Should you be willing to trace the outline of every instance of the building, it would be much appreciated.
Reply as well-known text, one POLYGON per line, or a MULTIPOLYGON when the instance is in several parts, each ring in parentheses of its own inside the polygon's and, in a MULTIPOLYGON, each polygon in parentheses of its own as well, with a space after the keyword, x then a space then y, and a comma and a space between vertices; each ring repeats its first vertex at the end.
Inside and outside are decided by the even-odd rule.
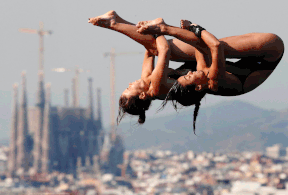
MULTIPOLYGON (((51 87, 49 83, 44 89, 44 76, 43 71, 39 70, 38 75, 37 105, 28 108, 26 84, 26 76, 25 72, 22 73, 21 94, 20 104, 18 101, 18 85, 13 85, 14 94, 11 129, 8 176, 13 177, 49 173, 53 171, 76 174, 77 170, 77 161, 83 165, 94 165, 93 159, 100 154, 103 147, 103 137, 105 134, 102 128, 101 117, 101 110, 100 89, 97 90, 97 119, 94 115, 93 101, 92 78, 89 79, 89 95, 87 107, 80 107, 77 88, 78 84, 75 78, 73 80, 73 106, 69 106, 67 93, 65 93, 65 100, 66 102, 64 107, 56 106, 52 106, 50 95, 51 87)), ((122 149, 118 155, 124 155, 122 149)))
POLYGON ((266 155, 269 157, 276 159, 280 157, 282 157, 286 155, 286 148, 283 148, 282 145, 278 144, 274 144, 273 146, 269 147, 266 148, 266 155))

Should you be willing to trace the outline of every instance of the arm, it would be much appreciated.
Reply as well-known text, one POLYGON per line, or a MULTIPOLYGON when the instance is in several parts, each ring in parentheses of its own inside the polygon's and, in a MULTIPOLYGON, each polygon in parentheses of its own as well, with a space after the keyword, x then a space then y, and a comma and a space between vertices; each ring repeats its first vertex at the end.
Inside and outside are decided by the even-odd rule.
MULTIPOLYGON (((211 65, 210 67, 211 71, 209 76, 211 85, 210 88, 216 91, 217 89, 217 80, 220 74, 225 75, 225 68, 223 63, 219 63, 219 51, 220 42, 217 38, 201 27, 197 25, 197 26, 186 20, 181 20, 181 28, 171 26, 166 24, 162 18, 158 18, 151 21, 138 22, 137 27, 138 28, 137 32, 143 34, 149 34, 149 33, 153 34, 168 35, 173 36, 178 39, 193 46, 194 47, 206 56, 209 56, 211 60, 208 59, 209 62, 203 63, 201 66, 208 69, 207 64, 211 65), (220 69, 219 66, 223 66, 220 69)), ((200 62, 200 58, 198 58, 196 63, 200 62)), ((182 52, 186 52, 183 49, 182 52)))
POLYGON ((209 70, 209 88, 213 90, 213 91, 217 91, 217 82, 219 78, 225 75, 225 59, 223 54, 219 52, 221 45, 219 40, 213 35, 203 28, 196 24, 189 24, 191 25, 185 27, 184 23, 188 21, 180 21, 184 29, 188 30, 193 33, 185 33, 185 34, 178 30, 175 37, 195 47, 195 55, 197 63, 197 70, 203 70, 207 76, 209 70))
POLYGON ((168 43, 164 36, 160 36, 156 38, 156 41, 158 57, 157 63, 155 68, 154 66, 154 62, 155 58, 154 54, 153 54, 147 50, 146 51, 144 55, 144 61, 143 59, 141 78, 149 84, 151 80, 151 86, 153 86, 149 88, 149 93, 153 96, 159 95, 159 93, 161 86, 165 85, 166 87, 168 76, 168 72, 171 71, 168 67, 169 66, 170 52, 170 48, 168 43))
POLYGON ((142 67, 141 80, 142 78, 145 82, 150 77, 154 69, 154 64, 155 56, 147 50, 146 49, 144 56, 143 65, 142 63, 142 67))
POLYGON ((149 90, 152 96, 160 95, 159 94, 161 86, 167 84, 168 70, 169 63, 171 50, 170 51, 170 47, 167 41, 164 36, 159 36, 156 40, 158 54, 158 58, 157 63, 155 68, 152 72, 151 77, 151 86, 152 86, 149 90))
MULTIPOLYGON (((218 87, 218 79, 223 79, 225 76, 225 59, 224 52, 219 40, 213 35, 207 31, 205 30, 203 30, 201 34, 201 38, 209 48, 211 53, 211 65, 209 69, 209 74, 208 78, 210 79, 209 82, 209 88, 214 91, 217 91, 218 87)), ((198 59, 197 62, 198 64, 198 59)), ((198 65, 197 68, 198 70, 198 65)))

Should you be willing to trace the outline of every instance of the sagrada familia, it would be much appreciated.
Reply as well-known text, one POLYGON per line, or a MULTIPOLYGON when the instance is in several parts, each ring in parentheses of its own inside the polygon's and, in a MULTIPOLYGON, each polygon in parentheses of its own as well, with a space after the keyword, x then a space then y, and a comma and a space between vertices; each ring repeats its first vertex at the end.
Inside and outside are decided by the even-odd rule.
POLYGON ((71 107, 68 102, 68 96, 65 92, 65 106, 52 106, 51 99, 51 84, 44 85, 44 72, 39 69, 38 77, 37 104, 32 107, 28 107, 26 83, 26 76, 25 72, 22 73, 21 92, 20 104, 18 101, 18 85, 14 83, 13 90, 13 101, 11 131, 9 160, 8 167, 8 173, 10 177, 16 177, 41 173, 50 173, 54 171, 72 174, 76 174, 77 166, 81 165, 99 163, 105 172, 109 172, 117 175, 120 170, 118 165, 123 163, 124 144, 120 136, 108 134, 103 130, 101 120, 101 91, 97 88, 97 112, 96 110, 97 119, 94 115, 92 78, 88 79, 89 85, 88 90, 89 94, 87 107, 80 107, 77 97, 77 91, 73 82, 72 90, 73 104, 71 107), (99 158, 99 162, 94 161, 99 158))

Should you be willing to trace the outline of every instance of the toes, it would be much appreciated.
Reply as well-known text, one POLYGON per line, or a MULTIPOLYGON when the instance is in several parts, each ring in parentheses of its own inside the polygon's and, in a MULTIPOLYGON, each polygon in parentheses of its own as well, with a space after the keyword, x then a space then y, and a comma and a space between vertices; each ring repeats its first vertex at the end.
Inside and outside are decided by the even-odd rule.
POLYGON ((88 18, 88 23, 92 23, 93 19, 94 18, 88 18))
POLYGON ((183 20, 180 20, 180 26, 183 30, 184 27, 183 22, 183 20))
POLYGON ((192 23, 190 21, 186 20, 180 20, 180 24, 182 29, 187 29, 187 31, 189 27, 192 23))
POLYGON ((112 25, 116 24, 116 23, 115 19, 112 19, 110 23, 110 25, 112 25))
POLYGON ((146 26, 142 26, 136 31, 139 33, 143 34, 145 30, 147 30, 148 27, 146 26))
POLYGON ((137 28, 140 28, 141 26, 141 21, 139 21, 136 25, 137 28))
POLYGON ((97 19, 95 18, 89 18, 88 24, 89 23, 90 23, 94 25, 98 24, 97 23, 97 19))
POLYGON ((141 34, 142 32, 142 28, 144 27, 138 27, 140 28, 136 31, 141 34))
POLYGON ((98 25, 99 21, 99 20, 95 18, 93 22, 93 25, 98 25))
POLYGON ((141 28, 139 27, 143 26, 147 24, 147 21, 139 21, 136 26, 136 27, 141 28))

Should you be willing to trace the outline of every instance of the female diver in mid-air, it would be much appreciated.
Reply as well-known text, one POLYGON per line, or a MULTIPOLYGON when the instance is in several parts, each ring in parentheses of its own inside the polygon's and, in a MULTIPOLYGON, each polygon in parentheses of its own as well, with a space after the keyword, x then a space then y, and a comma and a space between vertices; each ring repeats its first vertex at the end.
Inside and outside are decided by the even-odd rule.
POLYGON ((119 101, 119 110, 118 123, 126 112, 133 115, 139 115, 139 123, 145 122, 145 112, 149 107, 152 100, 157 99, 164 100, 163 107, 168 100, 175 100, 184 106, 196 105, 194 113, 194 127, 201 100, 206 93, 211 94, 225 96, 234 96, 246 93, 254 89, 266 80, 276 67, 284 53, 284 45, 281 39, 277 35, 269 33, 252 33, 218 39, 206 30, 198 25, 192 24, 185 20, 181 20, 181 28, 170 26, 164 23, 163 19, 159 18, 151 21, 140 22, 136 25, 126 21, 119 17, 115 11, 110 11, 103 15, 93 18, 89 18, 89 23, 99 26, 114 30, 126 35, 144 46, 146 50, 142 67, 141 79, 129 84, 129 86, 122 94, 119 101), (175 70, 168 68, 169 60, 181 62, 186 62, 183 66, 175 70), (241 60, 235 63, 225 61, 225 58, 239 58, 241 60), (167 41, 164 37, 158 35, 170 35, 176 38, 167 41), (158 56, 157 66, 154 68, 154 56, 158 56), (196 72, 187 71, 189 69, 196 72), (186 73, 188 73, 184 76, 180 76, 186 73))

